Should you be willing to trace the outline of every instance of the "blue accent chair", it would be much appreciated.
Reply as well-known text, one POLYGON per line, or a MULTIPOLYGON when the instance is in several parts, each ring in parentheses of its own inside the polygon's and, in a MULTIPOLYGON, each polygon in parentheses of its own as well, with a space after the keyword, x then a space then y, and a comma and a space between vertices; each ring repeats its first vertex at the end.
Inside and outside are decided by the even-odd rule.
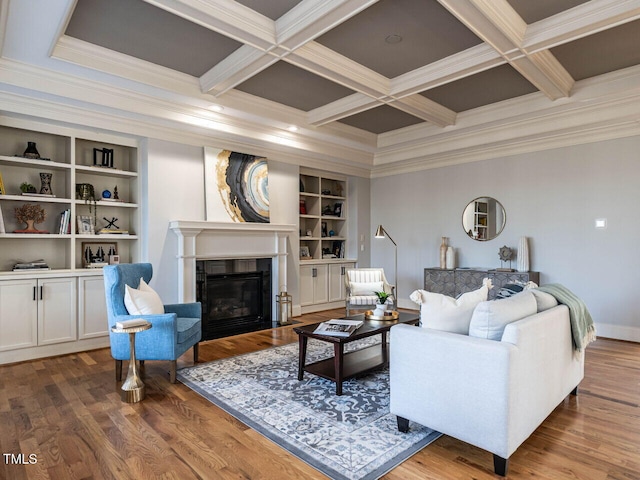
MULTIPOLYGON (((198 343, 201 339, 201 304, 197 302, 184 304, 164 305, 166 314, 154 315, 129 315, 124 303, 125 285, 138 289, 141 277, 149 284, 152 276, 152 265, 148 263, 109 265, 103 268, 109 329, 119 321, 141 318, 148 320, 152 325, 151 329, 136 334, 136 358, 142 362, 146 360, 167 360, 171 362, 170 375, 171 384, 176 382, 177 359, 193 346, 194 363, 198 362, 198 343)), ((122 375, 122 361, 130 359, 128 335, 110 333, 111 354, 115 360, 116 380, 120 382, 122 375)))

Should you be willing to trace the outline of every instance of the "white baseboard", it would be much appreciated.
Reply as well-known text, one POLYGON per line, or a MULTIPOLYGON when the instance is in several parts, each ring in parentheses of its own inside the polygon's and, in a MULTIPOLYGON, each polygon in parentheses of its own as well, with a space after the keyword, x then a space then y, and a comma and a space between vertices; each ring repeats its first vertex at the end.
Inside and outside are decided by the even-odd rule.
POLYGON ((623 326, 604 323, 596 322, 596 333, 598 337, 602 337, 621 340, 636 342, 640 343, 640 327, 632 326, 623 326))

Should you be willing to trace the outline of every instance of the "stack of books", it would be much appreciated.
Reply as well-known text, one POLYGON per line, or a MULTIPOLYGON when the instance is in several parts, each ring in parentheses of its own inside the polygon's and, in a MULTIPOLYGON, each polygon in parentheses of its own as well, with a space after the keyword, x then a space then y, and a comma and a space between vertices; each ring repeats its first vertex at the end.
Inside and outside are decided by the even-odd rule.
POLYGON ((70 232, 70 209, 67 209, 61 213, 60 220, 59 230, 58 234, 69 234, 70 232))
POLYGON ((318 325, 318 326, 313 332, 317 334, 346 337, 349 336, 357 330, 364 322, 359 320, 336 319, 332 319, 318 325))
POLYGON ((40 270, 48 270, 50 269, 47 263, 44 260, 41 259, 30 262, 20 262, 15 264, 12 271, 40 270))

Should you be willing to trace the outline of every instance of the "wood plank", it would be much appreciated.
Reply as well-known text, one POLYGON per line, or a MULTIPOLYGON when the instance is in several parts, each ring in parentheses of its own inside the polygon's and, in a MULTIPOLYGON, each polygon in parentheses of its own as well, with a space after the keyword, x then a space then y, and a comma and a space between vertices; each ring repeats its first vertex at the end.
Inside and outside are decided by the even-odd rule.
MULTIPOLYGON (((0 367, 0 449, 2 453, 36 455, 39 463, 32 465, 11 465, 0 459, 0 479, 64 479, 68 478, 123 479, 136 478, 223 479, 292 478, 321 479, 326 477, 180 383, 169 384, 168 362, 145 362, 146 399, 138 404, 125 404, 120 399, 119 386, 114 379, 114 363, 107 348, 0 367)), ((640 344, 600 338, 587 348, 585 374, 578 397, 567 397, 511 457, 509 478, 533 478, 544 480, 587 478, 596 480, 639 478, 640 466, 640 344)), ((451 437, 443 436, 384 476, 385 480, 452 479, 495 479, 491 454, 451 437)), ((201 343, 200 360, 206 362, 298 341, 292 325, 201 343)), ((344 310, 331 310, 297 317, 298 325, 316 323, 341 316, 344 310)), ((192 365, 192 353, 188 352, 177 361, 179 368, 192 365)))

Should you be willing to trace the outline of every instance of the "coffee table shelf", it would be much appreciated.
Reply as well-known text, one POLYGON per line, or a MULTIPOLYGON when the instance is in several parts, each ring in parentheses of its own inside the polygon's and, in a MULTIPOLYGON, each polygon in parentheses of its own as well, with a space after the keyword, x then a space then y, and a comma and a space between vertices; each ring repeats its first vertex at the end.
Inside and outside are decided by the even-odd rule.
MULTIPOLYGON (((386 364, 388 357, 388 344, 383 345, 378 344, 355 351, 345 353, 343 357, 343 381, 360 374, 362 374, 380 367, 386 364)), ((335 382, 337 381, 335 371, 335 358, 331 357, 305 366, 304 371, 311 373, 335 382)))

